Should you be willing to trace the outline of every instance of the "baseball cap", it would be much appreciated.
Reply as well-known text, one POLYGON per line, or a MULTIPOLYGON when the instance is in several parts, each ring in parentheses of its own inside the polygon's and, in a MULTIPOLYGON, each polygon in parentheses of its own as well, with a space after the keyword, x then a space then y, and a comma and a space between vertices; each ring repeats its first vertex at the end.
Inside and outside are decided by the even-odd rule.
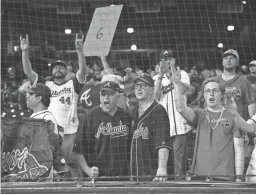
POLYGON ((166 57, 175 57, 174 52, 173 50, 165 50, 161 52, 160 55, 160 59, 162 59, 166 57))
POLYGON ((119 92, 120 90, 119 84, 115 82, 111 81, 106 81, 102 83, 101 84, 100 89, 101 93, 103 91, 107 91, 111 93, 112 94, 116 93, 114 92, 119 92))
POLYGON ((52 68, 57 65, 61 65, 65 67, 66 69, 67 67, 67 66, 66 62, 65 62, 61 60, 58 60, 56 61, 52 63, 51 62, 51 66, 52 68))
POLYGON ((117 83, 122 90, 124 87, 121 83, 123 82, 123 77, 122 77, 118 75, 110 74, 106 74, 105 76, 104 74, 101 80, 101 83, 103 83, 107 81, 109 81, 117 83))
POLYGON ((38 84, 34 85, 28 89, 25 90, 26 93, 32 93, 42 97, 42 103, 47 107, 49 106, 50 102, 51 95, 51 91, 49 87, 44 84, 40 83, 36 83, 38 84))
POLYGON ((231 55, 235 57, 239 60, 239 56, 237 51, 233 49, 228 49, 230 50, 225 51, 222 56, 223 58, 227 56, 231 55))
POLYGON ((256 65, 256 60, 254 60, 250 62, 249 65, 249 66, 256 65))
POLYGON ((154 86, 154 81, 152 77, 151 76, 151 75, 144 73, 134 79, 134 83, 139 82, 137 81, 141 81, 149 85, 150 86, 154 86))

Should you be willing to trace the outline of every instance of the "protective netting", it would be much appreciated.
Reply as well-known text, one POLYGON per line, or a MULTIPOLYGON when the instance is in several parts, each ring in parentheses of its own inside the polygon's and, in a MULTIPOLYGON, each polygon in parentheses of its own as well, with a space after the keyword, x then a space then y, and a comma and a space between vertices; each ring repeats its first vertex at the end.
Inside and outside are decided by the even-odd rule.
MULTIPOLYGON (((142 0, 116 0, 31 0, 21 1, 15 0, 2 0, 1 5, 1 89, 1 119, 10 118, 29 117, 33 112, 26 106, 26 97, 17 89, 28 80, 23 70, 20 42, 20 36, 25 39, 28 34, 30 48, 29 55, 33 70, 39 75, 51 79, 52 73, 51 64, 58 59, 66 62, 69 68, 68 73, 72 79, 79 68, 77 54, 75 45, 76 33, 86 38, 90 25, 99 27, 98 23, 91 24, 93 17, 96 8, 119 5, 123 5, 120 17, 113 35, 113 39, 107 59, 109 65, 113 72, 125 78, 129 67, 134 75, 141 73, 139 72, 149 73, 152 77, 158 74, 156 66, 160 64, 160 51, 173 49, 179 67, 187 72, 190 77, 190 82, 194 87, 194 92, 188 99, 188 106, 204 108, 203 103, 198 96, 203 79, 218 75, 222 68, 222 53, 228 49, 235 49, 239 54, 239 65, 236 71, 242 75, 247 75, 251 72, 248 65, 256 56, 256 5, 253 0, 242 1, 238 0, 157 0, 152 1, 142 0)), ((85 87, 79 95, 78 106, 79 117, 86 112, 82 109, 90 109, 95 105, 99 105, 100 99, 96 94, 99 90, 92 93, 92 100, 88 100, 89 88, 85 87)), ((86 63, 88 67, 87 76, 88 83, 98 74, 102 75, 102 64, 99 51, 98 56, 86 56, 86 63)), ((195 128, 187 134, 187 152, 184 156, 187 166, 185 171, 188 175, 192 162, 195 140, 195 128)), ((168 174, 173 175, 173 156, 170 152, 168 164, 168 174)), ((102 36, 100 27, 95 35, 99 40, 102 36)), ((102 135, 110 127, 103 125, 101 131, 102 135)), ((246 164, 250 156, 250 150, 248 149, 246 164)), ((105 155, 103 163, 107 163, 109 159, 105 155)), ((120 129, 123 124, 117 124, 120 129)), ((159 121, 162 125, 165 121, 159 121)), ((60 99, 66 101, 69 99, 60 99)))

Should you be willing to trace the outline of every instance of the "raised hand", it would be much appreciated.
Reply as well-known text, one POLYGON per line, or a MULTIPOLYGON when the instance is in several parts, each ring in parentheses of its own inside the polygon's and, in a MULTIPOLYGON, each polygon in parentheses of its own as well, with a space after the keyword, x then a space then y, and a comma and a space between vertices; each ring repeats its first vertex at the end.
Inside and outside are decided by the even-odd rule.
POLYGON ((84 37, 84 36, 83 34, 81 39, 79 38, 78 37, 78 33, 76 33, 76 37, 75 44, 76 50, 81 51, 83 51, 84 37))
POLYGON ((100 57, 102 62, 106 62, 106 55, 101 53, 100 52, 100 57))
POLYGON ((24 40, 22 36, 20 36, 20 46, 22 51, 27 51, 29 48, 29 41, 28 34, 26 34, 26 38, 24 40))
POLYGON ((96 179, 97 178, 99 174, 99 170, 98 167, 93 166, 93 167, 90 168, 90 178, 92 179, 96 179))
POLYGON ((168 68, 167 70, 166 66, 169 66, 166 60, 162 59, 159 64, 160 65, 159 68, 160 73, 164 74, 168 72, 168 68))
POLYGON ((172 79, 173 83, 177 84, 178 83, 180 82, 181 76, 181 72, 179 67, 178 66, 176 71, 176 69, 174 65, 174 64, 171 63, 170 66, 171 67, 172 79))

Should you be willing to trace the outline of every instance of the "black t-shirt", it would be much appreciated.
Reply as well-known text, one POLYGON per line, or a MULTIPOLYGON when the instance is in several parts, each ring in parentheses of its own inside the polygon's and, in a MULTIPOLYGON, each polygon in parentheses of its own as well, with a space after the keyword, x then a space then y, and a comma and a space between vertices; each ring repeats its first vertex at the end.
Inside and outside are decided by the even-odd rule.
POLYGON ((74 150, 76 153, 83 154, 87 162, 90 167, 95 166, 99 168, 99 176, 128 176, 128 169, 129 157, 128 153, 130 148, 129 133, 130 135, 131 117, 125 111, 120 108, 117 109, 116 113, 112 116, 106 113, 98 106, 92 110, 85 114, 83 120, 81 120, 78 130, 76 138, 74 150))

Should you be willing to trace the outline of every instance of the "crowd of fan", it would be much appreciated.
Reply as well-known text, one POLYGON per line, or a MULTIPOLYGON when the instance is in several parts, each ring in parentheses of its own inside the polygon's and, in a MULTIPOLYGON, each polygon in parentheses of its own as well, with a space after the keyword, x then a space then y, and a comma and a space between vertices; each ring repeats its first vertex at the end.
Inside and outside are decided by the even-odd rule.
MULTIPOLYGON (((197 175, 213 175, 218 179, 229 180, 227 176, 237 175, 236 180, 242 182, 244 174, 250 175, 255 168, 255 161, 249 165, 244 162, 244 144, 254 145, 253 140, 256 129, 254 124, 256 113, 256 61, 252 61, 249 65, 249 71, 244 67, 237 72, 239 61, 239 54, 234 50, 228 50, 223 55, 223 72, 220 68, 214 69, 204 69, 200 73, 196 66, 190 68, 186 67, 182 70, 176 65, 175 53, 171 50, 162 51, 160 61, 153 70, 144 70, 140 67, 134 68, 119 69, 110 67, 104 55, 100 56, 102 66, 95 63, 89 68, 86 64, 81 47, 83 41, 76 36, 76 47, 79 59, 79 70, 74 74, 65 62, 59 60, 52 64, 53 77, 43 81, 32 69, 28 56, 28 37, 21 39, 21 45, 24 71, 31 82, 25 81, 20 88, 11 80, 11 87, 3 86, 2 95, 2 117, 19 117, 13 113, 15 104, 23 117, 33 114, 27 108, 33 109, 34 115, 37 110, 32 103, 32 95, 42 96, 42 102, 46 97, 40 93, 44 87, 35 83, 45 83, 53 93, 54 86, 68 85, 70 80, 78 96, 75 102, 77 109, 74 116, 78 115, 79 127, 71 132, 71 121, 75 123, 75 117, 61 124, 59 117, 61 110, 51 104, 45 105, 53 114, 53 122, 64 127, 63 149, 66 162, 75 162, 75 166, 70 165, 69 169, 72 177, 81 176, 85 173, 92 178, 100 176, 122 176, 129 175, 137 177, 151 175, 155 181, 165 181, 167 177, 167 172, 175 174, 175 179, 184 179, 188 172, 197 175), (188 135, 192 129, 196 134, 196 138, 192 166, 188 169, 188 135), (166 170, 170 161, 173 161, 173 170, 166 170), (32 84, 31 91, 24 90, 27 83, 32 84), (114 137, 118 141, 109 141, 114 137), (58 82, 62 79, 60 83, 55 82, 56 77, 58 82), (111 138, 102 138, 103 135, 111 138), (30 105, 23 106, 25 102, 30 105), (233 92, 227 92, 230 88, 233 92), (249 144, 245 142, 249 138, 249 144), (104 113, 110 114, 105 117, 104 113), (168 157, 170 152, 172 158, 168 157)), ((62 99, 70 105, 70 99, 62 99)), ((250 159, 252 151, 247 155, 250 159)))

